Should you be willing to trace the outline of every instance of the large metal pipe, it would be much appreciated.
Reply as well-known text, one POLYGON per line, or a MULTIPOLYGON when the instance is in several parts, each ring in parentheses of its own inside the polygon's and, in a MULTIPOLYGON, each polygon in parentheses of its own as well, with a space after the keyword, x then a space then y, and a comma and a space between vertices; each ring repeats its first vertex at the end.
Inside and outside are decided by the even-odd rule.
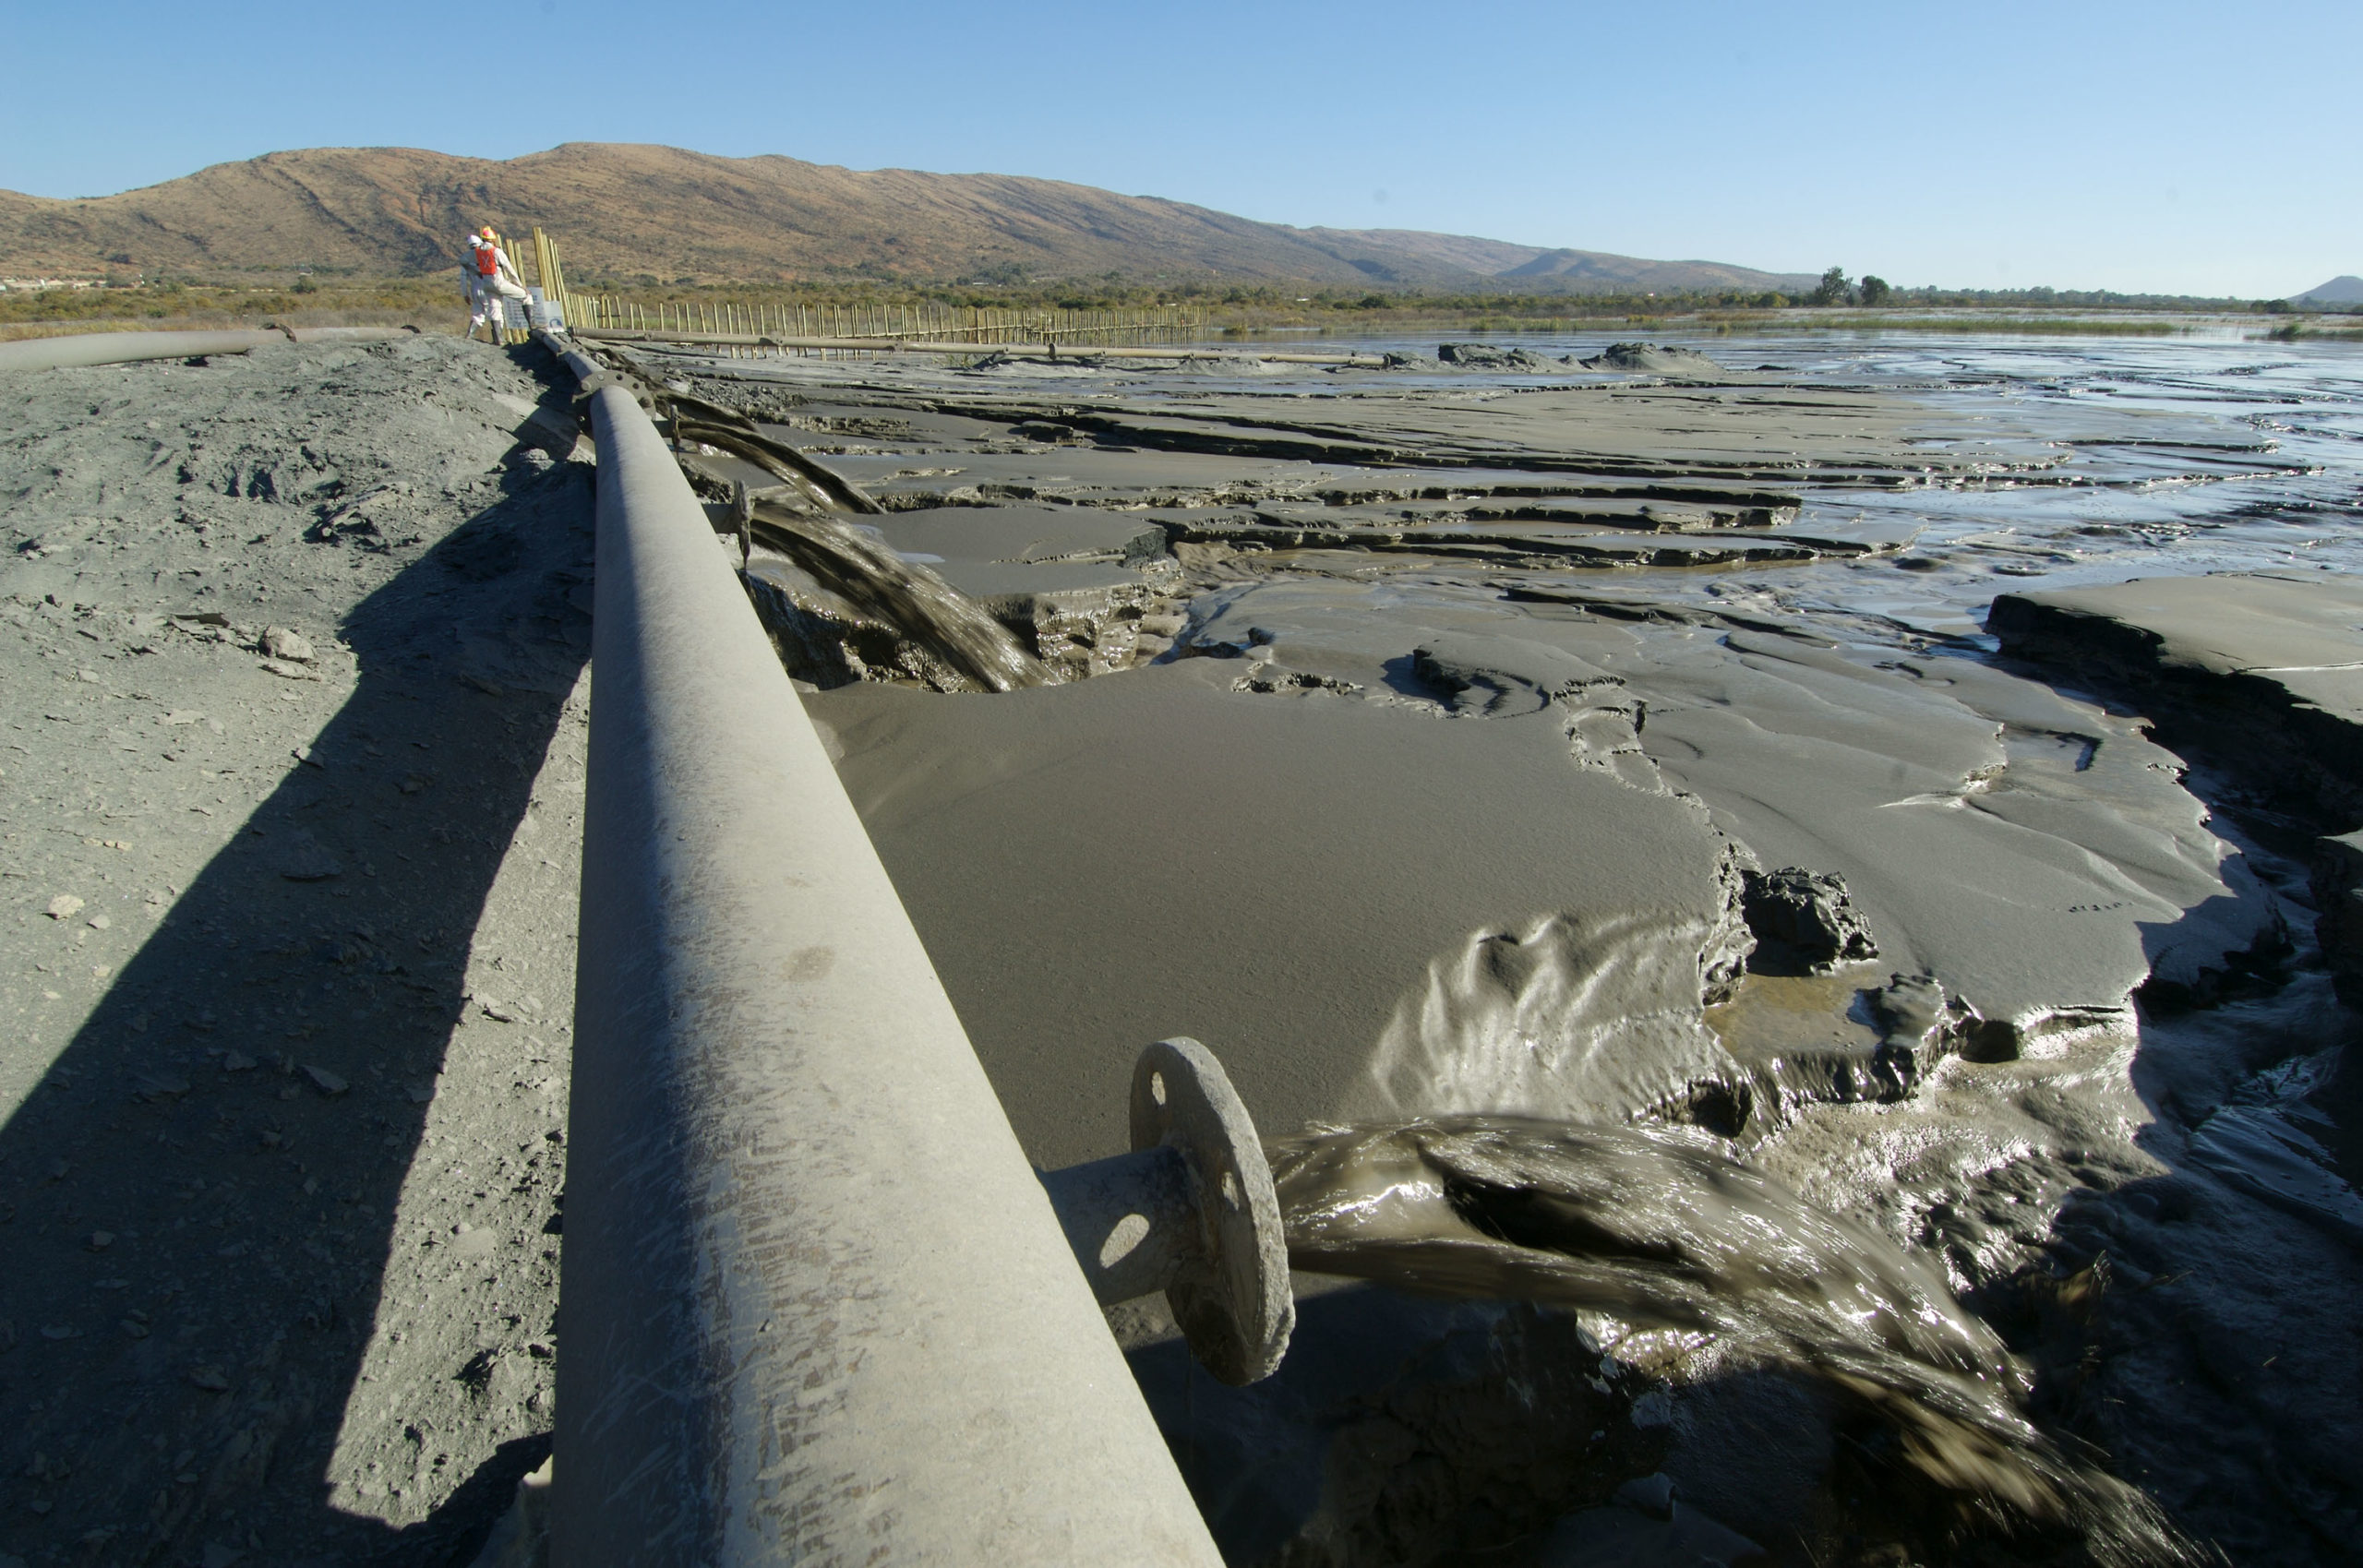
POLYGON ((0 370, 28 370, 95 365, 153 359, 241 353, 264 344, 287 342, 286 335, 276 330, 240 329, 213 331, 103 332, 24 340, 0 344, 0 370))
POLYGON ((577 381, 580 394, 585 400, 599 388, 618 379, 607 368, 584 352, 570 336, 540 328, 533 330, 532 340, 542 347, 577 381))
POLYGON ((559 1564, 948 1563, 1217 1563, 1212 1543, 887 876, 675 459, 630 392, 611 384, 592 395, 599 468, 594 676, 556 1419, 551 1561, 559 1564))
POLYGON ((408 329, 397 328, 308 328, 286 329, 275 329, 186 331, 122 331, 77 334, 0 342, 0 371, 89 366, 138 361, 246 353, 257 347, 290 341, 373 341, 411 335, 408 329))

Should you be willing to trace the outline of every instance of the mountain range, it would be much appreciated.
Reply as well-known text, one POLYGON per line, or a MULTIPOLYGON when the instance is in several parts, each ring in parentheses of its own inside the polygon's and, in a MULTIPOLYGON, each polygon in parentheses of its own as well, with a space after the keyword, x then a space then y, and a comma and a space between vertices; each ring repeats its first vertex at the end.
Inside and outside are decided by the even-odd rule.
POLYGON ((320 149, 273 153, 114 196, 60 200, 0 191, 0 275, 177 274, 206 279, 316 270, 376 277, 415 275, 456 266, 463 234, 488 221, 506 233, 541 225, 561 243, 572 281, 755 282, 827 279, 1045 281, 1117 276, 1129 281, 1230 281, 1458 290, 1801 293, 1815 280, 1705 261, 1661 261, 1414 231, 1302 228, 1262 222, 1190 204, 1022 176, 852 170, 774 156, 729 159, 655 145, 575 143, 502 162, 406 149, 320 149))

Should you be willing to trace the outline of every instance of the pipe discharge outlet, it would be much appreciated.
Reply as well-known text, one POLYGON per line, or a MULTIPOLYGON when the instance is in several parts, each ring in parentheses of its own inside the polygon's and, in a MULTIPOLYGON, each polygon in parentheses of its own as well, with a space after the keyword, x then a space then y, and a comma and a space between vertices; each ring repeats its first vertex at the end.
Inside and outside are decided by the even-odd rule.
POLYGON ((1294 1326, 1294 1310, 1285 1237, 1269 1167, 1247 1111, 1214 1054, 1194 1039, 1176 1038, 1148 1046, 1135 1064, 1130 1104, 1132 1153, 1040 1175, 1058 1219, 1097 1299, 1105 1306, 1162 1290, 1193 1356, 1221 1381, 1238 1386, 1262 1380, 1278 1368, 1294 1326))

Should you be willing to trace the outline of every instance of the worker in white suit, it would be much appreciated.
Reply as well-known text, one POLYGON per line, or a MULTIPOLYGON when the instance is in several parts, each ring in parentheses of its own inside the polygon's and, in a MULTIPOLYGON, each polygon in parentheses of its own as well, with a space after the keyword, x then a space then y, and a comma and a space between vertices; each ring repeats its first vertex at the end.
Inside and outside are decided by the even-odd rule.
POLYGON ((489 224, 468 237, 462 263, 473 312, 468 336, 472 341, 478 325, 487 327, 489 342, 502 343, 506 321, 503 299, 529 300, 530 295, 494 229, 489 224))

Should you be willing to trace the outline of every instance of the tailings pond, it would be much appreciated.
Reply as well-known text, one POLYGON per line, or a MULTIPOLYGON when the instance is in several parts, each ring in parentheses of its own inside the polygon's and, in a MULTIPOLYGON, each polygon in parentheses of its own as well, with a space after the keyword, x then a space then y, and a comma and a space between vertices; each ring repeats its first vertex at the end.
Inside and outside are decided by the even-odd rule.
POLYGON ((2363 824, 2311 814, 2177 732, 2102 669, 2006 658, 1984 623, 1997 594, 2165 575, 2261 572, 2334 580, 2363 568, 2363 349, 2221 338, 1719 337, 1616 353, 1596 336, 1493 340, 1523 360, 1397 341, 1389 369, 1014 361, 724 359, 635 345, 630 360, 858 487, 854 514, 714 444, 687 458, 726 524, 733 483, 753 486, 750 585, 1032 1157, 1056 1167, 1122 1148, 1125 1081, 1142 1043, 1190 1034, 1220 1055, 1275 1152, 1301 1277, 1297 1347, 1267 1383, 1229 1390, 1193 1370, 1155 1302, 1115 1312, 1143 1386, 1229 1559, 1240 1563, 2143 1562, 2352 1562, 2363 1392, 2352 1032, 2313 940, 2312 844, 2363 824))

